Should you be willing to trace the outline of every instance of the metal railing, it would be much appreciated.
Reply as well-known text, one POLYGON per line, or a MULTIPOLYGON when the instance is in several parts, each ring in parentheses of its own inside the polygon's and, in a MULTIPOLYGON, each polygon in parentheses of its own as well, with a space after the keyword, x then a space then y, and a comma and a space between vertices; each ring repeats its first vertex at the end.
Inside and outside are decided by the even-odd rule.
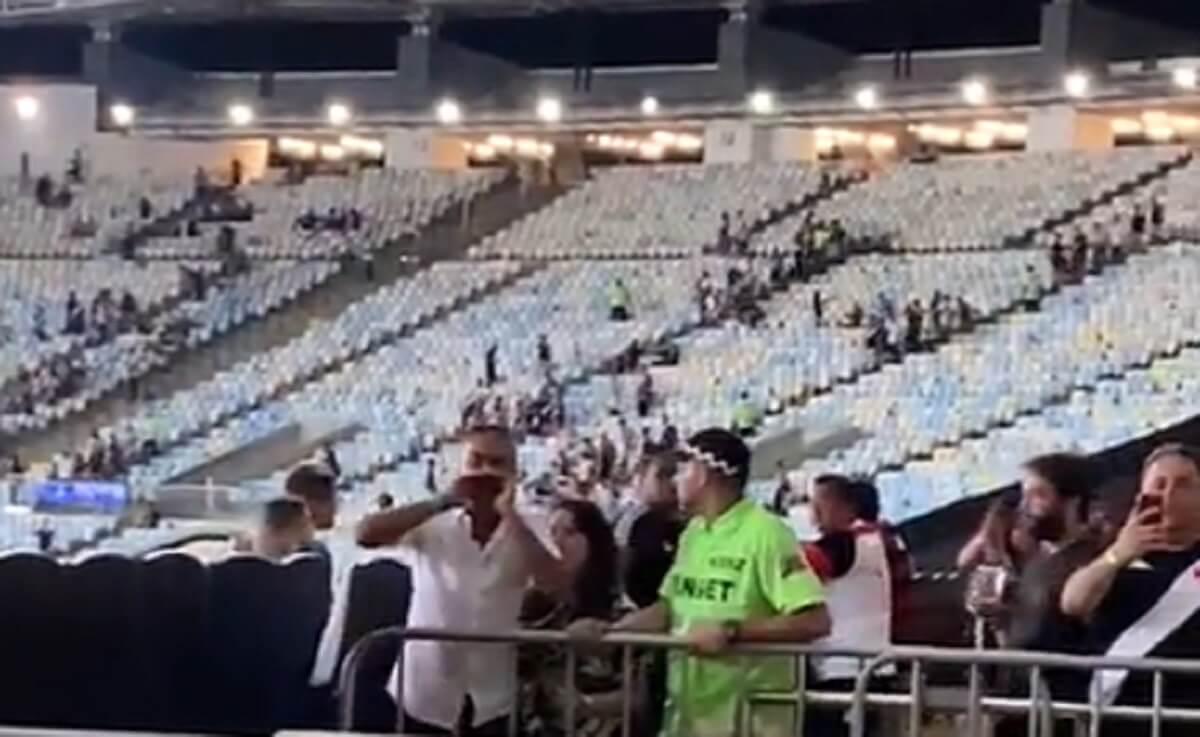
POLYGON ((1163 701, 1165 677, 1169 675, 1199 677, 1200 660, 1082 656, 1022 651, 995 651, 914 647, 889 650, 874 657, 859 671, 851 711, 851 737, 863 737, 868 707, 876 702, 869 690, 872 677, 880 667, 910 665, 909 693, 897 695, 892 705, 908 709, 911 735, 920 731, 911 731, 912 725, 920 726, 923 711, 920 675, 928 665, 960 666, 967 670, 967 698, 964 706, 967 737, 982 736, 984 714, 1009 715, 1027 715, 1029 737, 1052 734, 1049 722, 1057 718, 1084 719, 1091 737, 1098 737, 1104 717, 1150 722, 1152 737, 1160 737, 1165 720, 1200 724, 1200 710, 1168 707, 1163 701), (1125 671, 1151 674, 1151 704, 1105 706, 1095 693, 1088 702, 1051 701, 1042 677, 1051 669, 1058 671, 1073 671, 1088 675, 1103 671, 1125 671), (983 685, 983 669, 997 667, 1028 671, 1028 696, 1014 697, 985 695, 983 685))
MULTIPOLYGON (((987 734, 985 716, 1026 717, 1029 737, 1050 737, 1055 719, 1085 720, 1090 737, 1097 737, 1104 717, 1151 722, 1151 737, 1160 737, 1164 722, 1200 723, 1200 709, 1175 708, 1164 705, 1164 681, 1168 675, 1200 677, 1200 660, 1139 659, 1061 655, 1041 652, 995 651, 926 647, 897 647, 884 652, 833 650, 790 644, 740 644, 729 654, 787 656, 795 660, 795 690, 742 694, 732 712, 738 715, 734 736, 752 735, 753 708, 770 705, 795 707, 793 733, 799 737, 805 734, 805 714, 811 708, 848 711, 851 737, 865 737, 868 712, 904 713, 909 737, 918 737, 925 719, 931 713, 951 713, 965 717, 963 737, 982 737, 987 734), (1152 703, 1146 706, 1104 705, 1096 698, 1087 703, 1052 701, 1043 679, 1051 669, 1091 673, 1097 670, 1122 670, 1152 674, 1152 703), (806 675, 810 657, 855 657, 861 662, 859 674, 853 691, 816 690, 806 675), (966 670, 966 698, 953 703, 929 703, 925 682, 928 666, 960 667, 966 670), (1028 695, 1002 696, 985 694, 984 671, 994 666, 1028 671, 1028 695), (888 666, 904 674, 906 688, 887 691, 870 689, 888 666)), ((621 737, 632 737, 636 697, 635 652, 641 650, 686 650, 689 644, 678 637, 627 633, 608 635, 596 643, 579 643, 559 631, 525 631, 489 633, 394 627, 373 631, 358 641, 344 660, 339 687, 339 726, 344 732, 353 729, 361 661, 370 650, 385 643, 417 641, 521 645, 558 645, 566 648, 564 729, 567 737, 575 736, 578 699, 575 680, 579 649, 607 648, 620 649, 621 737)), ((513 709, 509 715, 508 735, 518 735, 520 685, 515 650, 512 659, 513 709)), ((404 732, 404 647, 400 648, 397 664, 397 731, 404 732)))

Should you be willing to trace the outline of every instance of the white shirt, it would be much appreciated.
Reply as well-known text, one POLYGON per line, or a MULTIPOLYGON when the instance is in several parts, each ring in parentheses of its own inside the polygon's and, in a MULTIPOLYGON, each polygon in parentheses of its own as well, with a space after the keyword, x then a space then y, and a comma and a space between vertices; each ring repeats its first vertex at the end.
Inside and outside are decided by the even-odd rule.
MULTIPOLYGON (((518 542, 504 522, 482 548, 471 537, 470 520, 462 509, 436 516, 410 532, 400 542, 399 558, 411 567, 413 594, 408 622, 410 628, 437 628, 481 632, 505 632, 517 629, 522 599, 532 576, 518 542)), ((454 728, 468 693, 474 704, 474 727, 507 715, 513 708, 515 649, 509 645, 412 641, 405 645, 402 709, 421 721, 446 728, 454 728)), ((533 531, 539 528, 522 515, 533 531)), ((394 673, 391 691, 396 693, 394 673)))
MULTIPOLYGON (((891 617, 891 580, 884 541, 880 532, 872 529, 856 528, 853 533, 856 546, 854 564, 845 575, 825 583, 826 605, 833 628, 831 633, 816 643, 831 650, 848 649, 886 650, 890 645, 891 617)), ((856 658, 836 657, 814 658, 814 667, 820 680, 851 679, 859 675, 859 662, 856 658)))

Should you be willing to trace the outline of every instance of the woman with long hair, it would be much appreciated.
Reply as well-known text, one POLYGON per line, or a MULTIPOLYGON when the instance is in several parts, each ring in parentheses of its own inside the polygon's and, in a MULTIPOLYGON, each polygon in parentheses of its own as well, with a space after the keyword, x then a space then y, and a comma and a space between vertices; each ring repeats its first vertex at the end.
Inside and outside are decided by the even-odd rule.
MULTIPOLYGON (((560 500, 551 517, 550 532, 561 559, 572 574, 567 585, 556 591, 533 589, 526 595, 521 622, 526 628, 561 630, 576 620, 586 618, 613 619, 617 600, 617 551, 611 528, 596 504, 580 500, 560 500)), ((523 733, 538 737, 548 737, 566 734, 566 657, 563 648, 531 646, 521 649, 523 733)), ((576 657, 575 685, 577 702, 575 733, 583 737, 614 734, 620 727, 620 709, 611 714, 607 696, 620 688, 619 676, 611 652, 580 653, 576 657)))

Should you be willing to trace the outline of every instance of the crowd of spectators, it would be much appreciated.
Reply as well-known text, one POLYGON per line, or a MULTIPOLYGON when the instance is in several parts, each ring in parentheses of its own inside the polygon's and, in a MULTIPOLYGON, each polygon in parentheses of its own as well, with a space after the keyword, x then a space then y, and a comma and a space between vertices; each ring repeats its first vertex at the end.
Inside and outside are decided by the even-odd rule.
POLYGON ((356 207, 342 208, 329 208, 325 214, 319 215, 314 208, 310 208, 297 218, 295 222, 296 229, 306 232, 330 231, 338 233, 357 232, 363 227, 363 215, 356 207))
POLYGON ((1086 276, 1100 274, 1106 266, 1123 264, 1130 254, 1160 241, 1167 235, 1165 227, 1165 200, 1156 196, 1145 202, 1136 203, 1129 212, 1115 211, 1107 222, 1098 219, 1087 225, 1078 226, 1069 232, 1056 231, 1050 244, 1049 255, 1053 273, 1058 283, 1077 283, 1086 276))

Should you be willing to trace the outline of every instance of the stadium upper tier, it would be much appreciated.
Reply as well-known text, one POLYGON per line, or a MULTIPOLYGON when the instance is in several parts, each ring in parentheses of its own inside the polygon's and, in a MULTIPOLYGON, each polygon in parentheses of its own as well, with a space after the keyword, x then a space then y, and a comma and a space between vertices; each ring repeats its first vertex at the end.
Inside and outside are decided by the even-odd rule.
MULTIPOLYGON (((362 253, 379 248, 399 238, 413 235, 459 202, 473 198, 504 178, 501 170, 459 172, 368 170, 354 177, 315 176, 293 186, 270 183, 253 183, 239 192, 253 207, 255 216, 249 223, 233 224, 238 233, 238 242, 252 258, 333 258, 350 253, 362 253), (302 229, 297 225, 306 213, 322 218, 332 211, 345 214, 353 208, 362 221, 361 229, 302 229)), ((200 235, 156 239, 141 252, 150 258, 194 258, 211 254, 216 229, 201 227, 200 235)))
POLYGON ((614 257, 658 256, 695 253, 715 245, 723 214, 730 216, 733 231, 746 228, 773 212, 815 193, 821 181, 820 169, 810 165, 788 164, 685 166, 681 165, 619 167, 604 171, 554 203, 471 249, 475 257, 515 257, 536 258, 609 256, 614 257))
POLYGON ((354 177, 311 177, 293 186, 272 181, 246 185, 234 193, 254 207, 254 217, 246 222, 198 223, 198 235, 185 235, 183 208, 194 200, 195 190, 192 180, 116 179, 101 175, 82 184, 69 183, 70 204, 47 208, 36 201, 31 187, 22 187, 17 179, 0 180, 0 222, 7 224, 0 236, 0 257, 90 257, 116 249, 118 240, 157 220, 177 219, 179 235, 152 237, 137 249, 140 257, 150 259, 212 258, 218 226, 230 225, 238 231, 238 242, 251 258, 334 258, 346 253, 372 250, 403 236, 412 235, 459 202, 480 194, 504 178, 501 170, 458 172, 368 170, 354 177), (332 211, 343 213, 353 207, 361 217, 362 227, 356 231, 296 227, 300 217, 308 211, 322 218, 332 211), (150 218, 142 216, 142 197, 148 201, 150 218))
POLYGON ((944 159, 935 164, 904 163, 890 169, 860 186, 832 198, 817 208, 817 217, 841 219, 851 232, 888 238, 903 250, 958 250, 996 247, 1042 226, 1046 221, 1094 200, 1181 156, 1181 148, 1138 148, 1099 152, 1064 152, 991 155, 966 159, 944 159))

